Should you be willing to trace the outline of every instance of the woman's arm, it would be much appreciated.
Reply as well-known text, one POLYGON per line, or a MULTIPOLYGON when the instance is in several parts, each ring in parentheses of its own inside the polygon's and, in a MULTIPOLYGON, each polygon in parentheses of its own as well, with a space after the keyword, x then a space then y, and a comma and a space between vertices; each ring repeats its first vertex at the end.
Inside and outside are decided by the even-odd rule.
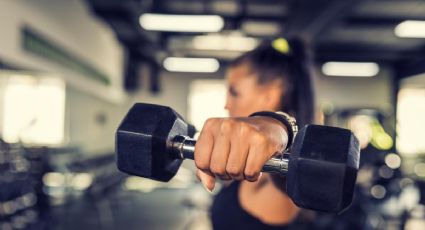
POLYGON ((239 202, 246 211, 260 220, 265 223, 272 224, 284 224, 292 221, 298 213, 299 209, 294 204, 284 191, 284 178, 278 176, 265 173, 260 178, 262 166, 275 154, 282 151, 286 148, 288 141, 288 137, 286 127, 281 122, 269 117, 257 116, 259 117, 237 118, 217 118, 209 119, 205 124, 198 139, 195 149, 195 163, 198 168, 197 175, 205 187, 210 191, 214 189, 215 178, 218 177, 224 180, 242 180, 239 192, 239 202))

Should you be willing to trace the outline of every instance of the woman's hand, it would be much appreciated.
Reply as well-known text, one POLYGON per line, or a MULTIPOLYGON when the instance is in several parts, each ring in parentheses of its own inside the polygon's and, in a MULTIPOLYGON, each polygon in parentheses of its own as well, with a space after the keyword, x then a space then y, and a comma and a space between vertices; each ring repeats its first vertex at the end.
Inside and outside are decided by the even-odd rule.
POLYGON ((213 190, 215 183, 215 176, 225 180, 243 180, 245 179, 252 182, 258 180, 262 168, 266 161, 270 159, 276 153, 281 152, 285 149, 288 141, 287 131, 285 126, 273 118, 260 116, 256 117, 236 118, 211 118, 206 121, 195 146, 195 163, 198 169, 197 176, 203 184, 209 191, 213 190))

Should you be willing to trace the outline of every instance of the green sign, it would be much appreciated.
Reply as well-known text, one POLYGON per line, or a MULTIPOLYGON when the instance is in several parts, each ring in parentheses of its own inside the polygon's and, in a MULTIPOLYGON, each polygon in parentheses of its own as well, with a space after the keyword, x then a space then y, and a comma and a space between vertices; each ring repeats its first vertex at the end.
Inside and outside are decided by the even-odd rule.
POLYGON ((24 28, 22 31, 23 38, 22 43, 24 50, 39 56, 45 59, 55 63, 61 66, 79 73, 84 76, 91 78, 102 83, 102 84, 109 85, 110 83, 110 78, 105 74, 101 72, 94 67, 63 49, 60 46, 49 41, 41 35, 33 31, 28 28, 24 28))

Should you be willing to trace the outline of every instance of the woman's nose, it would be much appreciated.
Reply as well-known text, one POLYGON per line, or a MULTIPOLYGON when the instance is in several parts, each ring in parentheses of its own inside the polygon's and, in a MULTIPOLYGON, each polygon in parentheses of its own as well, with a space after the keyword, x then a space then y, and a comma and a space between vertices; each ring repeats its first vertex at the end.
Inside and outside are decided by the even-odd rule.
POLYGON ((229 96, 227 96, 224 108, 225 109, 229 111, 230 109, 230 101, 228 97, 229 96))

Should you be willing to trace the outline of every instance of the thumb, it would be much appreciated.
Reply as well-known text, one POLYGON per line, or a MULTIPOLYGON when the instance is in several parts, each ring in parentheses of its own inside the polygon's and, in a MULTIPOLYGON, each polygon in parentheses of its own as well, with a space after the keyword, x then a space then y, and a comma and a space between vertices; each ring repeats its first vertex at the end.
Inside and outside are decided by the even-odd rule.
POLYGON ((215 186, 215 177, 212 173, 207 171, 203 171, 199 169, 197 169, 196 175, 203 185, 207 191, 212 192, 215 186))

